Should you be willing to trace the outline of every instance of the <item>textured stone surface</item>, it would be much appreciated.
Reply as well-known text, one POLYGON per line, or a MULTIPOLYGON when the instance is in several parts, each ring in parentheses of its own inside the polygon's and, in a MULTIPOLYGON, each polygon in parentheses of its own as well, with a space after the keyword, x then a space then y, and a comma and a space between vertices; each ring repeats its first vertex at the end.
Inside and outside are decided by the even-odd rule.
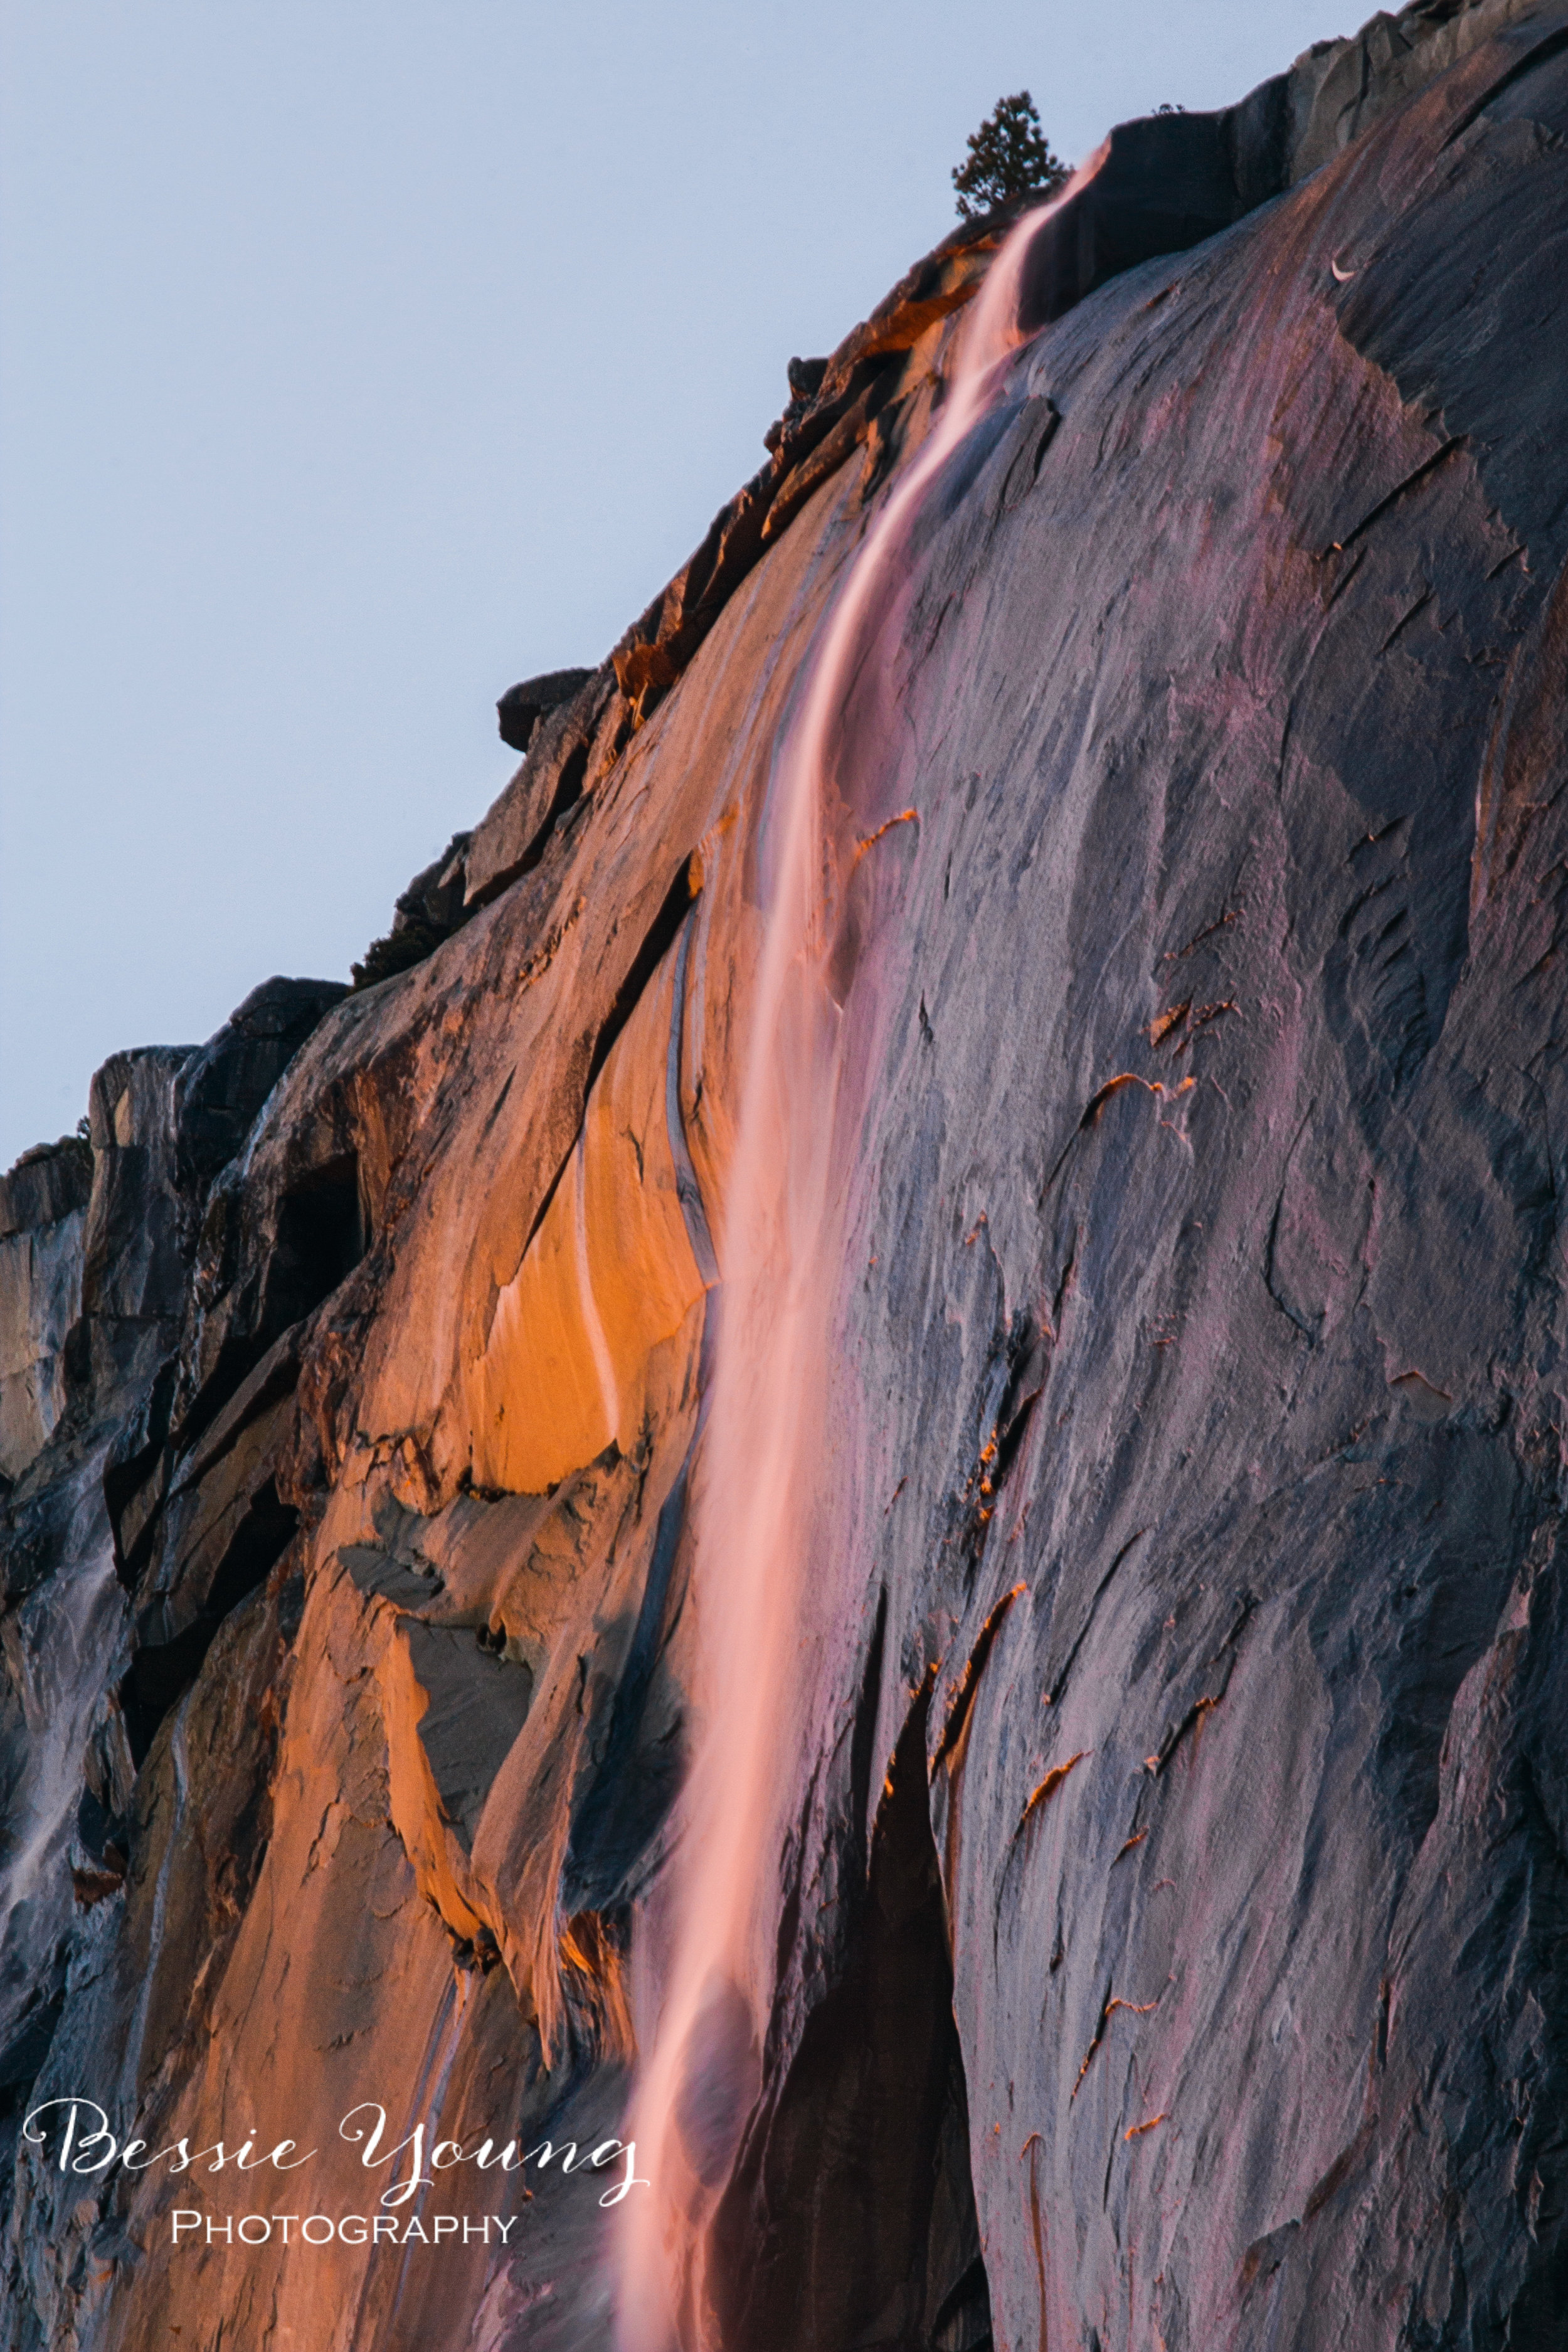
POLYGON ((240 1148, 263 1102, 303 1041, 345 992, 341 983, 277 977, 254 989, 218 1033, 182 1067, 178 1083, 176 1118, 180 1172, 184 1189, 197 1199, 240 1148))
MULTIPOLYGON (((839 1213, 818 1530, 766 1874, 781 1917, 758 2103, 718 2209, 710 2281, 729 2347, 1553 2347, 1567 2305, 1568 1774, 1563 1748, 1563 875, 1568 870, 1568 487, 1559 428, 1568 288, 1568 10, 1408 11, 1293 70, 1276 194, 1185 252, 1137 256, 1025 342, 926 497, 839 731, 843 819, 861 845, 828 972, 847 1047, 832 1138, 839 1213)), ((328 1009, 193 1204, 177 1148, 191 1054, 121 1057, 94 1085, 78 1395, 7 1502, 5 2089, 11 2105, 85 2090, 154 2144, 286 2133, 316 2148, 311 2210, 366 2210, 364 2176, 336 2119, 378 2098, 395 2126, 592 2144, 616 2131, 657 1995, 698 1644, 691 1556, 742 1049, 769 872, 768 797, 807 651, 896 468, 922 440, 960 313, 1002 231, 952 240, 846 341, 689 568, 531 743, 519 776, 462 851, 465 920, 416 966, 328 1009)), ((613 2221, 586 2179, 533 2168, 528 2202, 465 2169, 432 2203, 522 2216, 510 2247, 166 2250, 174 2203, 229 2214, 279 2201, 156 2174, 64 2179, 24 2146, 11 2173, 4 2341, 14 2347, 595 2347, 608 2341, 613 2221)))
POLYGON ((570 668, 533 677, 510 688, 498 701, 499 730, 503 742, 521 753, 526 753, 539 722, 551 711, 574 698, 593 674, 584 668, 570 668))
MULTIPOLYGON (((29 2086, 51 2044, 70 1972, 122 1908, 138 1751, 149 1670, 126 1600, 162 1505, 176 1346, 208 1182, 237 1146, 299 1042, 343 989, 331 983, 274 981, 257 990, 204 1048, 155 1048, 115 1056, 92 1079, 89 1146, 72 1140, 22 1160, 0 1183, 0 1211, 16 1230, 0 1239, 0 1333, 31 1332, 51 1384, 31 1376, 48 1410, 6 1465, 14 1475, 0 1508, 0 1791, 6 1833, 0 1868, 0 2139, 8 2163, 29 2086)), ((200 1664, 200 1643, 186 1640, 185 1680, 200 1664)), ((8 1417, 14 1391, 0 1391, 8 1417)))
POLYGON ((0 1181, 0 1476, 13 1481, 39 1453, 65 1410, 65 1339, 79 1314, 84 1223, 91 1181, 92 1153, 78 1138, 28 1151, 0 1181))

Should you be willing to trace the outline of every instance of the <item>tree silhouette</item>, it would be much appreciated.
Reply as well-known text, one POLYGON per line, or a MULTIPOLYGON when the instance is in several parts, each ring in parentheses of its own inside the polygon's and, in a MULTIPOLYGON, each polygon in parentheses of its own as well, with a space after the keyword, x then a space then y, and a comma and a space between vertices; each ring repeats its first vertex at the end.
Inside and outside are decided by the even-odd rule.
POLYGON ((968 160, 952 172, 960 216, 972 219, 1016 198, 1055 192, 1068 177, 1068 167, 1054 154, 1042 132, 1039 115, 1027 89, 1003 99, 967 142, 968 160))

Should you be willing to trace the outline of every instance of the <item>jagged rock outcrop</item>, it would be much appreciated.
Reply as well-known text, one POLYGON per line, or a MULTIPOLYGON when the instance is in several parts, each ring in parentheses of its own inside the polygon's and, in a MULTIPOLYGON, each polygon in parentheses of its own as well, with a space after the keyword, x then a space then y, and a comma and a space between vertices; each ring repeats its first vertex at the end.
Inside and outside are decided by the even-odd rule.
POLYGON ((82 1138, 68 1138, 26 1152, 0 1183, 0 1476, 11 1479, 41 1450, 60 1418, 65 1400, 64 1343, 79 1313, 83 1233, 91 1181, 92 1152, 82 1138))
MULTIPOLYGON (((114 1056, 91 1081, 89 1136, 25 1158, 5 1181, 4 1203, 20 1229, 10 1238, 2 1292, 10 1329, 26 1314, 51 1377, 47 1412, 7 1423, 9 1486, 0 1510, 5 1675, 0 1689, 0 1776, 6 1838, 0 1874, 0 2144, 9 2163, 28 2091, 51 2046, 83 1941, 121 1910, 138 1762, 145 1752, 145 1686, 156 1678, 150 1647, 138 1648, 127 1604, 162 1500, 181 1320, 207 1193, 309 1031, 345 992, 340 983, 273 980, 256 990, 205 1047, 150 1049, 114 1056)), ((201 1648, 187 1639, 181 1661, 187 1683, 201 1664, 201 1648)))
POLYGON ((571 700, 587 682, 592 673, 584 668, 569 668, 536 676, 510 688, 498 701, 499 731, 504 743, 521 753, 527 752, 538 724, 550 711, 571 700))
POLYGON ((414 877, 396 900, 391 931, 370 945, 363 959, 351 966, 354 988, 372 987, 424 960, 459 927, 464 916, 464 854, 470 837, 466 831, 454 835, 444 851, 414 877))
MULTIPOLYGON (((1552 2347, 1568 2312, 1564 1465, 1563 876, 1568 872, 1568 483, 1558 433, 1568 291, 1568 8, 1438 1, 1315 53, 1232 115, 1130 126, 1027 251, 1024 341, 919 508, 899 594, 841 718, 858 856, 827 970, 851 1055, 831 1138, 841 1217, 804 1695, 779 1760, 778 1935, 756 2102, 720 2192, 709 2284, 730 2347, 1552 2347), (1170 141, 1204 201, 1152 202, 1170 141)), ((367 2351, 609 2341, 614 2228, 598 2174, 444 2172, 413 2210, 520 2217, 507 2244, 170 2243, 175 2208, 224 2217, 294 2206, 270 2175, 64 2174, 16 2129, 37 2102, 84 2094, 153 2147, 289 2137, 313 2157, 309 2210, 363 2214, 382 2185, 338 2119, 374 2100, 395 2133, 608 2147, 654 2019, 700 1635, 691 1558, 747 1017, 766 916, 769 793, 810 651, 880 501, 928 431, 957 329, 1008 224, 961 229, 795 395, 765 467, 603 667, 534 724, 518 777, 437 871, 443 938, 381 984, 241 1008, 226 1044, 118 1057, 93 1085, 91 1200, 71 1168, 8 1179, 24 1237, 79 1221, 79 1292, 16 1253, 34 1415, 5 1505, 4 2088, 13 2149, 4 2340, 17 2350, 199 2342, 367 2351)))

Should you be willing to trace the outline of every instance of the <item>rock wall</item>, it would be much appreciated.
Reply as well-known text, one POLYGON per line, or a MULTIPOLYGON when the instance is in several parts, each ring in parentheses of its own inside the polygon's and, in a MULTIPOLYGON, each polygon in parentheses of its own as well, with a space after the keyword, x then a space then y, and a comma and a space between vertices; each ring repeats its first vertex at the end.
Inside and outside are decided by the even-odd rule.
POLYGON ((80 1316, 83 1229, 91 1181, 91 1153, 79 1139, 63 1139, 56 1147, 41 1146, 25 1155, 0 1182, 0 1475, 13 1477, 42 1451, 64 1411, 66 1390, 64 1353, 68 1335, 80 1316))
MULTIPOLYGON (((1552 2347, 1563 2341, 1567 1856, 1562 1245, 1568 495, 1559 427, 1568 286, 1568 9, 1491 5, 1383 16, 1226 116, 1130 126, 1030 248, 1028 340, 921 507, 900 602, 842 716, 865 839, 829 969, 857 1072, 832 1139, 844 1207, 803 1683, 779 1759, 778 1949, 759 2095, 713 2224, 709 2331, 727 2347, 1552 2347)), ((268 982, 208 1045, 120 1056, 93 1082, 89 1199, 72 1156, 7 1179, 3 1916, 7 2347, 596 2347, 610 2340, 620 2157, 563 2173, 559 2151, 611 2147, 656 2009, 701 1632, 690 1576, 741 1057, 767 899, 769 789, 814 639, 888 486, 924 436, 967 302, 1009 223, 994 220, 939 247, 791 404, 763 467, 601 670, 531 721, 518 778, 417 890, 433 951, 374 986, 268 982), (310 2212, 366 2213, 385 2182, 338 2122, 373 2102, 395 2135, 552 2147, 516 2175, 454 2164, 399 2212, 519 2218, 505 2245, 475 2227, 437 2247, 225 2239, 222 2221, 300 2203, 276 2173, 64 2170, 23 2116, 79 2095, 148 2144, 311 2148, 310 2212)))

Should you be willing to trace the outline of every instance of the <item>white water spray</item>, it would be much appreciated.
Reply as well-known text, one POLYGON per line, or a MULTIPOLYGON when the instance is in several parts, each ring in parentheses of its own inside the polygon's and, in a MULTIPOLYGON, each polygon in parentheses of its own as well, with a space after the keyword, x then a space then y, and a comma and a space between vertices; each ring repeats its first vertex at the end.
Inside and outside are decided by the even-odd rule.
POLYGON ((1041 220, 1080 184, 1091 163, 1049 205, 1025 215, 1001 248, 963 330, 948 394, 936 424, 866 537, 827 622, 803 705, 775 775, 776 880, 760 970, 725 1208, 722 1316, 696 1514, 696 1570, 702 1654, 702 1729, 685 1799, 673 1950, 657 2038, 636 2092, 634 2131, 650 2193, 626 2206, 618 2325, 621 2352, 711 2352, 717 2339, 703 2278, 705 2233, 760 2084, 763 2011, 770 1986, 772 1866, 778 1846, 777 1793, 797 1777, 781 1748, 795 1713, 801 1592, 820 1460, 827 1321, 837 1286, 838 1249, 829 1178, 842 1017, 826 982, 832 916, 825 884, 833 854, 823 814, 844 736, 847 700, 900 583, 897 560, 926 486, 991 404, 1004 363, 1023 339, 1017 321, 1026 254, 1041 220))

